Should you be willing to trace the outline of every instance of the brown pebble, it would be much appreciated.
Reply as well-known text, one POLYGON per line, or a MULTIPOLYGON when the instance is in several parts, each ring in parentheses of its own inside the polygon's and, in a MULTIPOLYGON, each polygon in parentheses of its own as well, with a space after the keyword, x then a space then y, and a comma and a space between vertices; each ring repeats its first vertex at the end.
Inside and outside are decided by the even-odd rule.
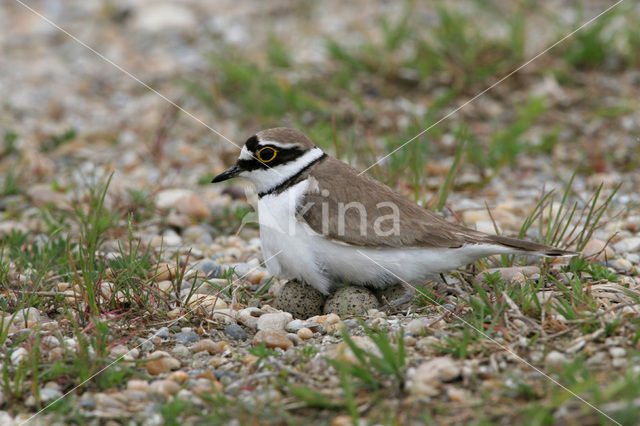
POLYGON ((284 350, 291 348, 293 344, 290 340, 286 338, 286 334, 281 331, 265 330, 261 330, 254 336, 253 341, 253 346, 258 346, 264 343, 267 348, 280 348, 284 350))
POLYGON ((210 380, 217 380, 212 370, 205 370, 196 376, 198 377, 196 378, 204 378, 210 380))
POLYGON ((146 358, 151 361, 144 363, 148 373, 152 375, 157 375, 169 372, 180 367, 180 361, 172 357, 167 353, 163 351, 156 351, 152 353, 146 358))
POLYGON ((313 335, 313 332, 308 328, 304 327, 300 329, 297 332, 298 337, 299 337, 304 340, 310 339, 313 335))
POLYGON ((205 351, 212 355, 214 354, 218 354, 222 353, 229 344, 229 343, 225 341, 215 342, 210 339, 203 339, 190 346, 191 350, 195 353, 205 351))
POLYGON ((181 370, 179 370, 170 374, 167 379, 173 381, 177 383, 183 383, 185 382, 189 379, 189 375, 185 372, 181 370))
POLYGON ((174 279, 176 276, 177 268, 176 264, 174 264, 163 262, 165 263, 159 263, 156 268, 152 267, 151 271, 157 271, 155 277, 156 282, 159 282, 174 279))
POLYGON ((147 393, 152 394, 158 394, 166 396, 174 395, 180 390, 180 386, 176 382, 168 380, 158 380, 151 383, 147 389, 147 393))

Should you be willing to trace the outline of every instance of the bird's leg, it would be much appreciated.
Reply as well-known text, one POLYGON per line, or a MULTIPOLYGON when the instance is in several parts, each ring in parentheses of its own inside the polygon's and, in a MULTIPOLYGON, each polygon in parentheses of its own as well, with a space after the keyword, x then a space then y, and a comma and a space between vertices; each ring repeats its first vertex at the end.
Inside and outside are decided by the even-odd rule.
POLYGON ((395 299, 389 302, 381 308, 381 311, 386 312, 395 309, 404 304, 412 301, 416 291, 415 287, 405 282, 399 283, 404 287, 405 291, 402 295, 395 299))

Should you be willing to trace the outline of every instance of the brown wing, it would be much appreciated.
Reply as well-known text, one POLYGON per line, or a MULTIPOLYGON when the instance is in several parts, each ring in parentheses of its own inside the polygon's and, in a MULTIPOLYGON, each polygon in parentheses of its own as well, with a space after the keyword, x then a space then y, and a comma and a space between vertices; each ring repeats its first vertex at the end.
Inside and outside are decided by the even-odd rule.
POLYGON ((311 191, 305 196, 298 216, 299 220, 306 222, 314 231, 335 240, 354 246, 448 248, 460 247, 466 243, 474 243, 487 242, 487 235, 446 221, 414 203, 367 175, 358 176, 358 171, 334 158, 329 157, 313 167, 309 175, 316 180, 311 191))

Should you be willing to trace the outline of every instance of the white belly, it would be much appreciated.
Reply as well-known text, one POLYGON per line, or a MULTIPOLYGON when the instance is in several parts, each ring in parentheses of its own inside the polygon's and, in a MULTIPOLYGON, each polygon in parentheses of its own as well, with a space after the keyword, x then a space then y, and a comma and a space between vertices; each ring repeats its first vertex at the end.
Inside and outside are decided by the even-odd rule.
POLYGON ((343 284, 383 287, 403 281, 415 285, 423 283, 440 273, 452 270, 472 262, 477 259, 494 253, 509 252, 505 247, 489 245, 469 245, 456 249, 410 248, 364 248, 349 245, 324 238, 296 220, 294 211, 308 187, 308 181, 304 180, 280 194, 266 195, 259 200, 258 207, 262 247, 265 264, 270 273, 285 279, 292 279, 304 281, 326 295, 343 284))
POLYGON ((325 294, 329 293, 331 284, 327 276, 323 274, 318 264, 314 244, 315 237, 300 223, 295 218, 296 207, 308 187, 308 181, 304 180, 279 194, 267 195, 258 200, 258 209, 260 228, 260 237, 265 264, 269 272, 282 278, 301 280, 306 282, 325 294))

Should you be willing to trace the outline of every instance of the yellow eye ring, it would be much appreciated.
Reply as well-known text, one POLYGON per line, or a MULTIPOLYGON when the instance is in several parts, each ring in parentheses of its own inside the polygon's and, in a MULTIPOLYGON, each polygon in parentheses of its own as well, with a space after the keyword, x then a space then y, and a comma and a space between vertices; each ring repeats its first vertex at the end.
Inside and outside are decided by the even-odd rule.
MULTIPOLYGON (((260 161, 264 163, 267 163, 275 159, 277 154, 277 150, 275 148, 267 146, 262 148, 257 152, 257 156, 260 161), (270 158, 263 158, 263 151, 265 151, 266 150, 271 150, 271 154, 270 158)), ((268 153, 267 151, 267 155, 269 155, 268 153)))

